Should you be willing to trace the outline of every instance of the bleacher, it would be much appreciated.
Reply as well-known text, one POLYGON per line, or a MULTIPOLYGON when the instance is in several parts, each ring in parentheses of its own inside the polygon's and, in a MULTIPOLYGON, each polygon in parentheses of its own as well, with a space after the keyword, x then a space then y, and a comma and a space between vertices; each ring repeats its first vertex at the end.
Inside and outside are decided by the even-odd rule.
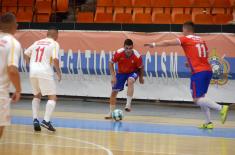
POLYGON ((18 22, 49 22, 52 14, 53 13, 67 12, 68 10, 68 0, 0 0, 0 14, 2 14, 6 12, 11 12, 15 14, 18 22))
POLYGON ((197 24, 226 24, 233 19, 234 4, 234 0, 97 0, 96 12, 81 12, 81 11, 77 13, 77 22, 82 23, 121 23, 148 24, 181 24, 186 21, 191 20, 197 24))
POLYGON ((51 22, 52 15, 62 13, 67 13, 71 7, 74 13, 74 18, 72 22, 83 23, 107 23, 130 24, 181 24, 185 22, 190 20, 197 24, 214 25, 221 25, 229 23, 228 22, 233 20, 233 12, 235 12, 234 0, 97 0, 95 10, 91 11, 92 10, 86 11, 77 8, 80 7, 75 5, 69 7, 69 0, 0 0, 0 15, 6 12, 12 12, 16 15, 18 22, 51 22))

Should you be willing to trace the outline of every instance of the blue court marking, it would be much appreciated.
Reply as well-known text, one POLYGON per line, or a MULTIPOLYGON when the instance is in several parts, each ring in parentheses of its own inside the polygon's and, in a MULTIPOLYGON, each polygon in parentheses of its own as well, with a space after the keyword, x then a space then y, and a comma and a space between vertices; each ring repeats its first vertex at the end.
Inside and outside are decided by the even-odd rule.
MULTIPOLYGON (((73 128, 85 129, 94 130, 115 131, 130 132, 149 133, 168 134, 180 135, 191 136, 198 136, 213 137, 217 137, 230 138, 235 139, 235 128, 216 128, 212 130, 201 130, 194 126, 183 126, 160 124, 137 123, 127 122, 102 121, 98 120, 87 120, 75 119, 53 118, 53 123, 56 127, 73 128)), ((13 116, 12 119, 12 124, 32 125, 32 118, 28 117, 19 117, 13 116)))

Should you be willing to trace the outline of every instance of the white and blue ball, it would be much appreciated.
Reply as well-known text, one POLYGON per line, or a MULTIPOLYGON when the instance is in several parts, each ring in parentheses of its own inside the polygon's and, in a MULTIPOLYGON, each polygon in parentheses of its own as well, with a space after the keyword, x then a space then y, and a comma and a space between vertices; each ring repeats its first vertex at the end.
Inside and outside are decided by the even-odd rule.
POLYGON ((119 121, 122 120, 124 115, 123 116, 123 111, 119 109, 115 109, 112 113, 112 117, 115 121, 119 121))

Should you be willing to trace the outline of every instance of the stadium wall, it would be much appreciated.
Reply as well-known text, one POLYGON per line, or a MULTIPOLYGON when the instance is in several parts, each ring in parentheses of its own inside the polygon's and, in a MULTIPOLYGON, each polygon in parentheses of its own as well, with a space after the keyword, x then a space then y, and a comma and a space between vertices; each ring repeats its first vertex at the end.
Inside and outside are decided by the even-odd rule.
MULTIPOLYGON (((143 46, 144 43, 155 42, 165 39, 170 39, 181 36, 181 33, 174 32, 144 33, 125 32, 71 31, 60 31, 58 43, 59 42, 61 49, 60 53, 61 63, 61 69, 63 73, 62 83, 58 83, 58 95, 86 96, 91 97, 109 97, 111 89, 110 74, 108 67, 108 62, 112 55, 112 52, 122 47, 125 39, 129 38, 133 40, 135 49, 139 51, 142 55, 145 68, 145 84, 141 85, 137 82, 135 89, 134 98, 139 99, 166 100, 171 101, 192 101, 189 87, 190 81, 190 73, 189 69, 185 67, 186 58, 181 47, 169 47, 150 49, 143 46)), ((214 73, 208 95, 209 96, 219 102, 235 103, 235 99, 235 40, 235 34, 218 33, 207 34, 198 34, 206 40, 209 49, 210 57, 210 61, 212 65, 214 73)), ((17 39, 21 42, 23 49, 27 48, 35 41, 45 37, 47 32, 36 30, 21 30, 16 35, 17 39)), ((28 94, 32 93, 28 77, 29 69, 21 56, 20 68, 23 84, 23 93, 28 94)), ((125 97, 126 92, 124 91, 118 96, 122 98, 125 97)))

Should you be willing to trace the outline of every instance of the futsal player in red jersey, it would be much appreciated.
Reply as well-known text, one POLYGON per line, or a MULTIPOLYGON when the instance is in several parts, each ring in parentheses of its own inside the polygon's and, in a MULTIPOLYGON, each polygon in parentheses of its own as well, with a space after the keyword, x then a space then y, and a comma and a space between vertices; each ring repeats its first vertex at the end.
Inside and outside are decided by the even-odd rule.
POLYGON ((144 74, 144 70, 141 55, 134 49, 133 48, 133 41, 129 39, 126 39, 124 43, 124 47, 120 49, 117 50, 114 54, 111 61, 109 63, 109 67, 111 76, 112 92, 110 98, 110 110, 108 114, 105 118, 105 119, 109 119, 113 118, 111 116, 112 112, 115 108, 116 104, 116 99, 118 92, 123 90, 125 85, 126 84, 128 88, 127 91, 127 100, 125 110, 128 112, 132 111, 131 110, 131 103, 134 91, 134 85, 135 81, 139 78, 139 82, 142 84, 144 83, 143 74, 144 74), (118 66, 118 69, 117 74, 114 69, 114 65, 116 62, 118 66))
POLYGON ((190 86, 193 99, 194 102, 201 107, 202 110, 206 117, 206 122, 199 127, 200 128, 207 129, 211 129, 214 127, 210 117, 210 109, 214 109, 215 110, 220 111, 221 120, 224 125, 225 122, 227 117, 228 111, 228 107, 229 106, 225 105, 222 106, 207 97, 206 96, 212 75, 212 69, 210 63, 209 65, 208 56, 208 49, 206 44, 204 40, 200 37, 195 35, 194 32, 194 23, 190 22, 187 22, 183 24, 183 36, 172 40, 168 40, 162 41, 155 43, 149 43, 144 45, 152 48, 160 46, 175 46, 177 45, 182 46, 183 49, 187 59, 187 66, 190 67, 192 73, 191 80, 191 86, 190 86))

